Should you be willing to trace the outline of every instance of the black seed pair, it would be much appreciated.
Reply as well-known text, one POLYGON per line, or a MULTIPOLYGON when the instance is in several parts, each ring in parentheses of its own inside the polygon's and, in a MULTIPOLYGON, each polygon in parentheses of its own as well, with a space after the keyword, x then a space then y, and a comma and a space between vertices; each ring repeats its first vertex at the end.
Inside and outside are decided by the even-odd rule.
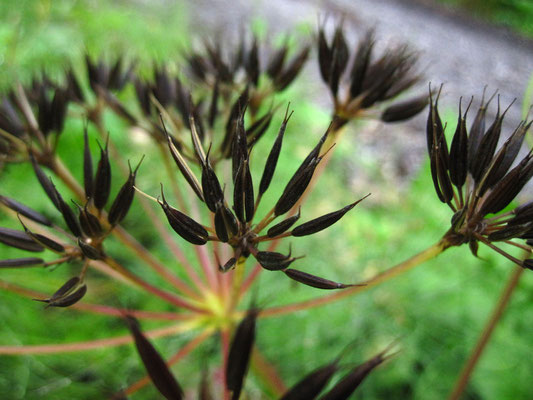
POLYGON ((70 279, 55 292, 50 298, 46 299, 34 299, 34 300, 43 302, 48 303, 46 308, 51 307, 67 307, 72 305, 78 302, 85 295, 87 290, 87 286, 81 283, 80 277, 74 277, 70 279))
MULTIPOLYGON (((288 390, 279 400, 312 400, 317 398, 324 389, 331 379, 339 370, 338 359, 317 369, 310 373, 288 390)), ((353 368, 327 392, 319 398, 322 400, 343 400, 348 399, 351 395, 362 383, 367 376, 378 366, 392 356, 386 356, 385 351, 380 353, 363 363, 353 368)))

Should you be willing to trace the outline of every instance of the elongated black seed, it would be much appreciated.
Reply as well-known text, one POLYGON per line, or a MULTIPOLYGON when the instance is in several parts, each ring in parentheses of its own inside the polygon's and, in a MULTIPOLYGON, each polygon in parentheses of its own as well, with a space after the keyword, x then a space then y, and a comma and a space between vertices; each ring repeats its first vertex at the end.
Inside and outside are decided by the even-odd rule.
POLYGON ((222 204, 220 204, 217 208, 215 215, 215 229, 218 237, 221 241, 226 242, 238 233, 238 223, 235 217, 229 208, 222 204))
POLYGON ((255 339, 256 327, 256 319, 259 312, 256 308, 247 311, 246 317, 241 321, 237 328, 230 346, 226 372, 226 386, 228 390, 232 391, 232 400, 238 400, 239 398, 243 383, 248 367, 255 339))
POLYGON ((124 219, 128 212, 130 208, 133 201, 135 191, 134 186, 137 172, 141 164, 144 157, 143 157, 133 172, 130 165, 129 172, 129 176, 126 182, 124 183, 116 197, 110 209, 108 216, 108 220, 111 225, 115 225, 119 223, 124 219))
POLYGON ((46 217, 40 213, 36 211, 13 199, 0 195, 0 202, 12 210, 34 221, 46 226, 51 226, 52 222, 46 217))
POLYGON ((76 277, 71 278, 64 284, 51 296, 49 300, 55 300, 62 297, 68 293, 75 287, 80 283, 80 278, 76 276, 76 277))
POLYGON ((99 219, 88 210, 87 205, 83 208, 78 206, 79 213, 78 218, 80 226, 85 235, 92 238, 100 236, 103 231, 99 219))
POLYGON ((235 257, 231 257, 224 265, 219 265, 219 271, 223 272, 227 272, 228 271, 236 264, 237 260, 235 257))
POLYGON ((301 283, 316 288, 329 290, 330 289, 341 289, 349 287, 354 285, 348 285, 336 282, 329 280, 294 269, 287 269, 283 271, 288 277, 301 283))
POLYGON ((63 285, 48 299, 34 299, 34 300, 48 303, 47 307, 53 306, 54 307, 67 307, 76 303, 86 294, 87 288, 85 284, 78 287, 79 283, 81 282, 79 277, 74 277, 70 279, 63 285))
POLYGON ((45 174, 44 172, 37 163, 32 153, 30 151, 30 159, 35 173, 37 177, 39 182, 47 195, 58 210, 61 211, 59 203, 57 197, 58 193, 51 181, 45 174))
POLYGON ((164 360, 154 347, 141 331, 138 322, 134 317, 128 316, 126 321, 134 339, 136 348, 147 372, 158 391, 168 400, 180 400, 184 397, 182 388, 167 366, 164 360))
POLYGON ((0 227, 0 242, 12 247, 32 252, 39 252, 44 251, 44 247, 40 244, 34 241, 26 232, 0 227))
POLYGON ((98 164, 94 182, 94 192, 93 194, 94 204, 98 209, 102 209, 105 205, 108 199, 110 193, 111 183, 111 167, 109 162, 108 147, 107 142, 104 149, 100 148, 100 159, 98 164))
POLYGON ((279 400, 311 400, 317 397, 338 369, 337 362, 333 362, 317 369, 307 375, 287 391, 279 400))
POLYGON ((286 255, 277 252, 263 251, 258 251, 255 257, 262 267, 268 270, 273 271, 284 270, 296 259, 291 257, 290 253, 286 255))
POLYGON ((272 238, 281 234, 288 230, 300 217, 301 213, 300 214, 301 208, 299 208, 298 213, 290 217, 271 227, 267 232, 267 236, 272 238))
POLYGON ((449 170, 450 174, 450 178, 452 182, 456 187, 460 188, 465 184, 468 168, 468 140, 466 126, 466 116, 468 108, 463 116, 461 106, 461 101, 460 99, 459 108, 459 113, 456 130, 451 144, 450 153, 450 166, 449 170))
POLYGON ((287 124, 289 120, 292 115, 292 111, 289 115, 288 111, 289 109, 287 106, 287 110, 283 121, 278 132, 276 139, 268 156, 260 183, 259 192, 259 196, 261 196, 265 193, 269 186, 272 180, 281 150, 282 144, 283 139, 287 124))
POLYGON ((87 286, 84 284, 80 286, 80 287, 70 294, 66 296, 53 300, 49 300, 47 307, 68 307, 76 303, 82 299, 87 291, 87 286))
POLYGON ((83 170, 84 184, 85 194, 87 199, 92 198, 94 191, 93 166, 88 137, 87 126, 84 126, 84 157, 83 170))
POLYGON ((164 131, 166 135, 169 148, 172 156, 174 160, 180 171, 195 193, 201 201, 204 201, 204 198, 201 186, 197 179, 183 157, 179 151, 174 144, 171 137, 167 131, 165 125, 163 124, 164 131))
POLYGON ((275 206, 274 212, 276 216, 284 214, 292 208, 298 201, 305 191, 311 180, 317 165, 321 159, 319 158, 314 158, 308 162, 305 168, 298 171, 293 176, 285 188, 285 189, 275 206))
POLYGON ((43 235, 36 233, 31 232, 22 221, 19 216, 19 220, 23 227, 27 235, 36 242, 49 249, 55 252, 59 253, 63 253, 65 249, 62 245, 51 239, 50 239, 43 235))
POLYGON ((208 232, 203 226, 195 221, 191 218, 172 207, 167 203, 162 192, 163 198, 163 202, 159 202, 171 226, 174 230, 177 233, 184 239, 193 244, 202 245, 207 242, 208 232))
POLYGON ((323 396, 322 396, 320 400, 341 400, 348 399, 350 396, 359 386, 373 369, 380 365, 387 358, 381 353, 362 364, 356 367, 345 376, 328 392, 323 396))
POLYGON ((385 122, 399 122, 407 120, 421 112, 428 104, 428 95, 418 96, 418 97, 401 102, 390 106, 385 109, 381 116, 381 120, 385 122))
POLYGON ((277 76, 273 83, 277 91, 280 92, 287 88, 293 81, 300 72, 305 64, 309 55, 310 51, 310 47, 306 46, 291 60, 285 68, 282 73, 277 76))
POLYGON ((37 265, 44 264, 44 260, 40 258, 34 257, 27 257, 23 258, 13 259, 8 259, 0 260, 0 268, 26 267, 32 267, 37 265))
POLYGON ((78 220, 75 215, 73 211, 68 204, 64 201, 59 192, 56 192, 58 204, 59 204, 59 209, 64 219, 67 226, 74 236, 78 237, 82 235, 81 229, 78 223, 78 220))
POLYGON ((312 220, 298 226, 291 231, 292 236, 304 236, 308 235, 313 234, 327 228, 336 222, 340 219, 349 211, 353 208, 361 201, 370 195, 368 195, 337 211, 329 213, 325 215, 312 220))
POLYGON ((213 213, 216 212, 217 204, 223 202, 224 198, 221 186, 217 177, 207 158, 203 164, 202 169, 202 190, 206 204, 213 213))

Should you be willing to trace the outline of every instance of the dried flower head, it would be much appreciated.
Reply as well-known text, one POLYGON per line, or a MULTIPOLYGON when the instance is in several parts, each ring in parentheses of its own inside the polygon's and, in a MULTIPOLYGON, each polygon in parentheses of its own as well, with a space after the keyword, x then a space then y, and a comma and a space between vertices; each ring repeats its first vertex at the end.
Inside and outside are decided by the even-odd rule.
POLYGON ((454 211, 450 229, 444 238, 450 247, 468 243, 473 254, 477 256, 478 242, 483 243, 504 255, 518 265, 530 268, 529 260, 522 262, 496 246, 493 242, 499 242, 518 245, 512 239, 531 239, 533 232, 533 205, 527 204, 502 213, 510 204, 533 176, 533 152, 529 152, 513 167, 526 134, 533 121, 522 121, 499 149, 497 147, 504 117, 510 106, 502 112, 500 108, 499 99, 497 113, 492 123, 486 128, 486 111, 495 94, 486 103, 484 94, 474 120, 468 131, 466 127, 466 119, 472 99, 463 114, 461 98, 459 105, 459 115, 456 129, 449 149, 445 135, 445 128, 438 113, 438 102, 442 86, 434 99, 430 89, 431 100, 427 126, 427 141, 433 181, 439 199, 454 211))
MULTIPOLYGON (((319 28, 317 41, 320 72, 322 79, 328 86, 334 100, 334 115, 338 117, 339 128, 353 118, 369 114, 369 110, 389 102, 410 89, 421 80, 421 75, 416 70, 418 55, 409 49, 407 45, 386 49, 381 56, 375 58, 375 34, 373 30, 369 31, 359 43, 352 55, 341 24, 337 25, 330 41, 328 41, 324 26, 319 28)), ((387 106, 381 113, 380 119, 385 122, 394 122, 408 119, 419 113, 426 107, 428 100, 427 96, 423 95, 395 104, 387 106)))
POLYGON ((202 245, 209 241, 218 241, 229 244, 233 250, 233 256, 228 260, 221 263, 220 270, 224 272, 234 267, 240 259, 244 260, 251 255, 255 258, 264 269, 272 271, 283 271, 290 278, 307 285, 323 289, 337 289, 351 286, 314 276, 288 267, 299 257, 271 251, 263 251, 258 248, 260 243, 291 236, 296 237, 309 235, 327 228, 339 220, 363 199, 360 199, 338 210, 291 228, 300 217, 300 210, 277 224, 270 226, 275 219, 284 215, 295 208, 312 180, 315 171, 325 153, 322 148, 331 130, 326 132, 305 159, 289 181, 275 205, 260 221, 256 222, 256 212, 262 197, 269 187, 274 175, 287 124, 291 115, 287 109, 285 116, 266 162, 257 193, 255 189, 250 169, 250 158, 253 153, 244 125, 244 109, 240 114, 232 136, 231 152, 232 156, 233 206, 230 207, 219 179, 210 161, 210 151, 205 153, 193 124, 191 131, 196 157, 201 163, 202 171, 201 180, 197 179, 185 159, 169 137, 168 144, 176 164, 199 199, 205 203, 213 217, 214 227, 205 226, 168 204, 162 189, 160 204, 171 226, 182 238, 195 245, 202 245))

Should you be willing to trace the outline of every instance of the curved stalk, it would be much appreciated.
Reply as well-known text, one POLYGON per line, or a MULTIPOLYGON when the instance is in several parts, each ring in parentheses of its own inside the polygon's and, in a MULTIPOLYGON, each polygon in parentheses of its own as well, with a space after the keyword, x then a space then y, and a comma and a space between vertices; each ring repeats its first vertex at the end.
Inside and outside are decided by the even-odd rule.
MULTIPOLYGON (((25 355, 52 354, 92 350, 100 349, 103 347, 109 347, 127 344, 133 341, 133 336, 129 335, 72 343, 60 344, 34 345, 18 346, 0 346, 0 354, 5 355, 25 355)), ((156 338, 168 336, 174 334, 186 332, 194 328, 194 325, 188 324, 179 324, 144 332, 145 336, 149 338, 156 338)))
POLYGON ((443 239, 405 261, 400 263, 393 267, 361 283, 363 286, 355 286, 346 289, 338 290, 331 294, 322 297, 277 307, 267 308, 260 313, 258 317, 268 317, 286 314, 293 312, 307 309, 328 304, 346 297, 368 290, 401 274, 402 274, 427 261, 434 258, 448 248, 447 240, 443 239))
POLYGON ((477 342, 468 359, 464 365, 453 389, 448 399, 451 400, 459 400, 473 372, 497 325, 503 314, 505 309, 509 302, 513 292, 517 285, 524 271, 523 267, 515 266, 502 292, 498 301, 477 342))

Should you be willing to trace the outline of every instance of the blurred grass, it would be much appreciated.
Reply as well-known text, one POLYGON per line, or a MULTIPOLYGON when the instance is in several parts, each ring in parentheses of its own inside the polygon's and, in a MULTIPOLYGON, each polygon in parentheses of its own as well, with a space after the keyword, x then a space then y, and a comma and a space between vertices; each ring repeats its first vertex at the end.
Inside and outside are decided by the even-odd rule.
MULTIPOLYGON (((458 373, 513 267, 508 262, 483 248, 477 260, 464 248, 455 248, 399 278, 357 296, 324 307, 260 321, 258 342, 268 359, 275 362, 289 386, 308 371, 344 352, 343 364, 349 365, 368 357, 399 338, 402 353, 369 377, 355 398, 376 399, 443 399, 450 391, 458 373)), ((407 186, 399 186, 380 175, 380 164, 358 159, 357 131, 365 127, 351 124, 324 175, 302 211, 302 222, 337 209, 368 193, 368 189, 354 185, 348 165, 354 170, 371 169, 382 193, 375 193, 325 232, 302 239, 291 239, 294 255, 306 255, 296 268, 344 282, 360 281, 407 258, 437 241, 449 226, 450 210, 435 198, 427 164, 407 186)), ((86 48, 94 54, 126 51, 133 59, 170 59, 189 43, 184 6, 159 8, 140 2, 129 8, 127 2, 37 2, 1 2, 0 48, 7 49, 0 57, 4 71, 0 82, 10 86, 15 78, 26 80, 42 68, 52 72, 60 70, 71 57, 78 61, 86 48)), ((101 399, 140 378, 144 373, 132 345, 115 348, 53 356, 0 357, 0 382, 0 399, 101 399)), ((530 394, 530 373, 533 361, 523 355, 532 352, 528 323, 532 316, 533 279, 526 273, 471 382, 465 399, 527 399, 530 394)), ((40 303, 0 290, 1 345, 64 343, 127 334, 121 320, 67 310, 43 310, 40 303)), ((308 85, 300 83, 277 100, 290 101, 295 113, 289 125, 274 183, 262 205, 273 203, 300 162, 327 127, 330 118, 310 101, 308 85)), ((151 146, 134 136, 128 136, 121 121, 109 113, 105 121, 113 142, 135 163, 140 158, 139 145, 147 155, 138 177, 138 186, 152 194, 157 193, 159 182, 167 179, 159 174, 159 156, 151 146)), ((91 272, 87 300, 91 302, 150 310, 172 310, 168 305, 131 287, 116 284, 91 272)), ((0 176, 3 194, 25 200, 59 222, 60 218, 39 190, 35 177, 26 165, 8 165, 0 176)), ((262 306, 268 307, 320 296, 324 293, 294 283, 279 273, 263 272, 257 291, 262 306)), ((1 271, 0 279, 51 293, 71 275, 68 264, 54 270, 1 271)), ((175 376, 188 387, 194 387, 200 378, 198 372, 208 361, 213 369, 219 361, 218 341, 216 337, 209 340, 174 368, 175 376)), ((177 273, 183 273, 166 249, 146 226, 150 223, 137 202, 123 224, 177 273)), ((80 180, 82 120, 72 119, 61 138, 59 152, 80 180)), ((154 341, 164 355, 171 356, 192 336, 188 334, 154 341)), ((111 254, 117 254, 132 271, 145 275, 143 264, 113 245, 106 247, 111 254)), ((256 156, 267 153, 282 117, 278 114, 267 135, 254 150, 256 156)), ((142 389, 133 399, 153 399, 157 396, 153 388, 142 389)), ((258 399, 261 383, 251 374, 247 385, 258 399)), ((255 178, 261 175, 262 161, 252 163, 255 178)), ((21 253, 1 246, 2 258, 21 253)), ((116 174, 113 179, 113 194, 124 180, 116 174)), ((148 280, 168 288, 165 282, 149 273, 148 280)), ((0 214, 0 225, 17 225, 0 214)), ((95 151, 97 134, 91 129, 91 147, 95 151)), ((143 323, 143 329, 159 327, 162 323, 143 323)), ((132 98, 131 90, 123 98, 132 98)))

